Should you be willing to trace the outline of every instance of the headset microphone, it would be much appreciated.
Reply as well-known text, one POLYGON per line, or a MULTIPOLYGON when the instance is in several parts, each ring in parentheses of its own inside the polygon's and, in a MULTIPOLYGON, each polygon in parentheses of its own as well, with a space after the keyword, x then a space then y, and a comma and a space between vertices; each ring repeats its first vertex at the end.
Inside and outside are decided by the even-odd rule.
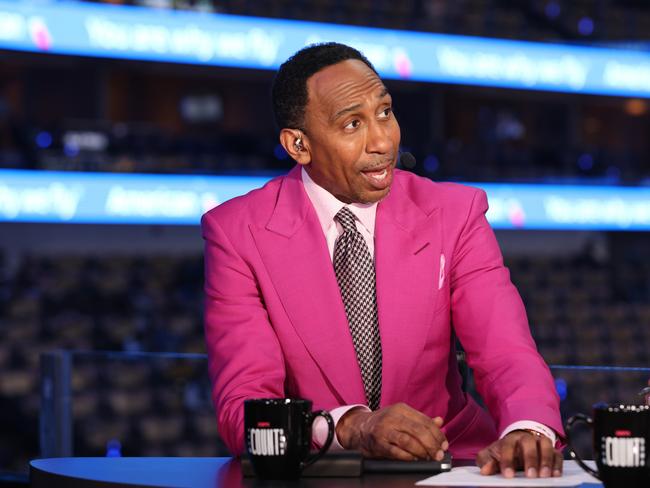
POLYGON ((416 160, 412 153, 408 152, 401 152, 399 160, 402 166, 407 169, 412 169, 414 168, 416 164, 416 160))

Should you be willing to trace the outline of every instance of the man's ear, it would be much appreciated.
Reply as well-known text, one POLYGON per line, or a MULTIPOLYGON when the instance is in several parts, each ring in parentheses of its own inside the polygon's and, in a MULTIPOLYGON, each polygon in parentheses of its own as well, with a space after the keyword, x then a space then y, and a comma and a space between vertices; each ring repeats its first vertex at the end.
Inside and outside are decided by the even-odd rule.
POLYGON ((308 141, 306 139, 304 132, 298 129, 283 128, 280 133, 280 142, 286 151, 298 164, 305 165, 311 163, 311 158, 308 141))

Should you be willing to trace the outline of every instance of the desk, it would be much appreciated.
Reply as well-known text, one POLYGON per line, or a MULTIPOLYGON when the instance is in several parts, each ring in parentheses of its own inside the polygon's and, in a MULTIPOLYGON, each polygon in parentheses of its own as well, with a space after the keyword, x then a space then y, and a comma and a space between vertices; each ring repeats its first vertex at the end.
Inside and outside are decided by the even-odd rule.
POLYGON ((150 487, 199 488, 264 487, 278 488, 283 486, 324 488, 383 487, 388 488, 413 487, 416 481, 426 478, 426 474, 371 475, 355 478, 303 478, 297 481, 265 481, 252 478, 242 478, 239 460, 231 458, 160 458, 150 457, 128 458, 55 458, 34 460, 30 462, 31 485, 35 488, 83 488, 150 487))
POLYGON ((204 488, 230 488, 245 487, 264 488, 297 487, 320 488, 352 488, 365 487, 392 488, 413 487, 416 481, 426 478, 427 474, 371 474, 356 478, 303 478, 297 481, 266 481, 242 477, 239 460, 225 457, 219 458, 157 458, 151 457, 129 458, 58 458, 34 460, 30 462, 31 486, 35 488, 98 488, 143 487, 204 488))

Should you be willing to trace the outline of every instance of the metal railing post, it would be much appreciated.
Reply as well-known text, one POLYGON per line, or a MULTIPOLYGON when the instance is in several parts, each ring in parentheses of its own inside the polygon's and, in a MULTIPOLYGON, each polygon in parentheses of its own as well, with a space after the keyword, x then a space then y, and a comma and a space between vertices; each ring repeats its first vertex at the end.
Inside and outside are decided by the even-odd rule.
POLYGON ((71 384, 71 377, 72 355, 69 351, 59 350, 43 353, 40 358, 41 374, 41 408, 39 422, 39 436, 41 457, 45 458, 58 457, 68 457, 73 455, 71 384))

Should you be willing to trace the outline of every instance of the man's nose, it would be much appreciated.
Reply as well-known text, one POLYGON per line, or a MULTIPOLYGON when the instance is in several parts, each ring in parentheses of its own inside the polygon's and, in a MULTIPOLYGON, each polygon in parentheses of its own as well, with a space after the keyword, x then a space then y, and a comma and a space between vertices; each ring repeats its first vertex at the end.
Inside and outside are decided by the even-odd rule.
POLYGON ((390 132, 389 124, 376 121, 374 121, 369 124, 366 138, 366 153, 375 153, 384 154, 390 152, 391 148, 391 140, 389 136, 390 132))

